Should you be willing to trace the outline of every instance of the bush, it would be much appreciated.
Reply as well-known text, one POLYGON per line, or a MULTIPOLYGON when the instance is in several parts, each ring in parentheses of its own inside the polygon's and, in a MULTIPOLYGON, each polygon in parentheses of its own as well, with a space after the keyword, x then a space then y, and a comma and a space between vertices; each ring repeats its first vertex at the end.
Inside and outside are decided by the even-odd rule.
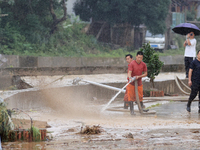
POLYGON ((155 76, 156 76, 160 73, 161 67, 162 67, 164 63, 163 62, 159 60, 159 58, 158 54, 156 54, 154 49, 151 47, 149 43, 145 44, 143 44, 143 46, 140 50, 144 53, 143 57, 143 61, 145 62, 147 66, 148 72, 147 76, 150 78, 150 82, 152 83, 152 87, 154 88, 154 82, 155 76))

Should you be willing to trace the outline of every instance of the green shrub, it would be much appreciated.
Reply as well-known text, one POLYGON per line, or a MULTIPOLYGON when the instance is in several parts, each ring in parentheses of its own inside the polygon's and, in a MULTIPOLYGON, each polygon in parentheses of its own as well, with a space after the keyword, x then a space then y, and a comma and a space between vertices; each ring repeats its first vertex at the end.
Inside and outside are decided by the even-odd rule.
POLYGON ((33 126, 32 125, 31 130, 33 133, 33 140, 36 141, 40 141, 41 140, 41 136, 39 128, 33 126))
POLYGON ((151 47, 149 43, 145 44, 143 44, 142 48, 140 50, 144 53, 143 56, 143 60, 146 64, 147 65, 148 73, 147 75, 150 79, 151 84, 152 82, 152 86, 154 89, 154 82, 155 76, 156 76, 160 73, 161 67, 162 67, 164 63, 163 62, 159 60, 159 58, 158 54, 156 54, 154 49, 151 47))

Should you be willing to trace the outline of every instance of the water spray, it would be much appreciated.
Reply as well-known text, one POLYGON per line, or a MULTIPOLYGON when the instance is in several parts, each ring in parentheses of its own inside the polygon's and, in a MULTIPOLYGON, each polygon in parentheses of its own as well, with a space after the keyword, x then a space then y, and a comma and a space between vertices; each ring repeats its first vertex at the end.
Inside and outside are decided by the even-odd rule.
POLYGON ((113 90, 118 91, 118 93, 116 93, 116 95, 112 97, 110 101, 101 109, 101 112, 105 111, 107 107, 112 103, 110 102, 113 102, 117 96, 121 93, 125 93, 126 91, 127 90, 123 90, 132 82, 135 81, 136 77, 133 77, 132 80, 129 81, 122 89, 114 87, 107 85, 102 84, 90 81, 84 80, 78 77, 79 78, 76 78, 74 79, 72 84, 77 85, 78 85, 78 84, 80 81, 88 83, 102 87, 113 90))
POLYGON ((104 106, 101 110, 101 112, 105 111, 107 107, 111 104, 111 102, 115 100, 115 99, 127 86, 137 78, 135 77, 133 77, 132 80, 129 81, 117 94, 116 92, 116 95, 112 97, 110 101, 105 105, 107 106, 104 106))

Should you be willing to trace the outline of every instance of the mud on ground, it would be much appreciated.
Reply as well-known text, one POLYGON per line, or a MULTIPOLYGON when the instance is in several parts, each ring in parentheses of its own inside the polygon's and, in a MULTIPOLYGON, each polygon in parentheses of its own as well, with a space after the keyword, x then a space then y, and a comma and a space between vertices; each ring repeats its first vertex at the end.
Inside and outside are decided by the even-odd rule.
MULTIPOLYGON (((51 128, 48 128, 48 138, 46 142, 32 143, 3 143, 3 149, 11 149, 11 147, 21 149, 35 149, 48 150, 57 149, 61 150, 70 149, 198 149, 200 140, 200 121, 197 112, 197 102, 192 103, 192 111, 189 115, 185 110, 186 102, 163 102, 160 106, 150 108, 158 113, 151 115, 140 115, 135 106, 136 112, 136 116, 131 116, 129 111, 122 112, 112 111, 106 111, 101 114, 101 109, 109 100, 100 100, 96 99, 88 100, 84 100, 80 103, 74 102, 76 103, 70 102, 67 107, 60 100, 60 104, 55 107, 51 107, 51 105, 35 110, 27 110, 26 112, 35 120, 47 121, 51 128), (99 126, 102 132, 98 134, 79 134, 82 128, 88 126, 92 126, 94 125, 99 126), (62 109, 58 108, 62 107, 62 109)), ((118 99, 112 103, 110 107, 116 107, 123 106, 122 99, 118 99)), ((146 103, 145 106, 151 105, 146 103)), ((55 103, 47 102, 49 103, 53 104, 55 103)))
MULTIPOLYGON (((87 93, 80 94, 78 91, 71 91, 59 90, 53 89, 55 90, 44 90, 42 94, 45 96, 45 106, 41 106, 40 108, 33 110, 23 110, 34 120, 45 121, 52 127, 47 129, 48 131, 48 136, 47 141, 43 142, 21 143, 22 142, 3 143, 2 147, 5 149, 27 149, 52 150, 56 149, 60 150, 73 149, 182 149, 199 149, 200 135, 200 121, 198 113, 197 102, 192 102, 192 111, 189 115, 185 110, 186 102, 181 102, 173 101, 173 96, 170 102, 168 101, 145 103, 146 107, 150 107, 151 111, 156 111, 156 114, 146 115, 140 115, 135 104, 136 115, 131 116, 129 111, 107 111, 101 112, 101 109, 108 103, 109 99, 97 99, 99 98, 88 99, 84 97, 87 93), (101 132, 97 134, 80 134, 81 129, 87 126, 91 127, 95 125, 100 127, 101 132), (67 95, 70 93, 74 93, 71 95, 67 95)), ((116 99, 109 107, 121 110, 123 109, 123 99, 116 99)), ((62 80, 56 84, 65 84, 72 79, 62 80)), ((96 81, 96 77, 87 76, 95 81, 96 81)), ((108 80, 112 79, 116 81, 113 77, 109 76, 108 80)), ((120 79, 126 80, 124 75, 120 79)), ((19 118, 22 116, 12 116, 15 118, 19 118)), ((36 87, 38 82, 33 82, 36 87)), ((29 119, 26 115, 22 118, 29 119)), ((98 82, 102 82, 103 76, 98 82)), ((167 77, 174 76, 170 74, 167 77)))

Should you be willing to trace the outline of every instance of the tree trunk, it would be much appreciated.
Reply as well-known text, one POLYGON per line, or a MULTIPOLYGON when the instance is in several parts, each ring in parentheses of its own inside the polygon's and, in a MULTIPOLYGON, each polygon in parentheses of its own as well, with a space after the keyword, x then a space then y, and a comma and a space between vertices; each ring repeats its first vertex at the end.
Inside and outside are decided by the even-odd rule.
POLYGON ((99 31, 96 37, 97 41, 98 40, 106 24, 106 22, 104 22, 99 31))
POLYGON ((171 30, 172 20, 171 5, 171 1, 170 3, 168 11, 168 14, 165 21, 166 25, 166 29, 167 29, 165 33, 165 48, 164 49, 166 50, 170 48, 172 38, 171 40, 172 36, 171 38, 171 30))
POLYGON ((50 1, 50 12, 52 16, 53 20, 53 22, 51 28, 50 34, 53 34, 57 28, 57 25, 61 22, 67 19, 67 9, 65 0, 62 0, 62 4, 64 13, 62 18, 58 19, 57 18, 57 17, 54 11, 53 5, 53 1, 51 0, 50 1))
POLYGON ((113 44, 113 28, 114 27, 110 26, 110 34, 111 44, 113 44))
POLYGON ((123 38, 122 44, 121 42, 120 44, 121 46, 125 46, 123 45, 128 46, 126 44, 128 31, 128 25, 126 23, 125 28, 123 38))
POLYGON ((150 82, 152 85, 153 90, 155 86, 154 85, 154 79, 153 80, 151 77, 150 82))

